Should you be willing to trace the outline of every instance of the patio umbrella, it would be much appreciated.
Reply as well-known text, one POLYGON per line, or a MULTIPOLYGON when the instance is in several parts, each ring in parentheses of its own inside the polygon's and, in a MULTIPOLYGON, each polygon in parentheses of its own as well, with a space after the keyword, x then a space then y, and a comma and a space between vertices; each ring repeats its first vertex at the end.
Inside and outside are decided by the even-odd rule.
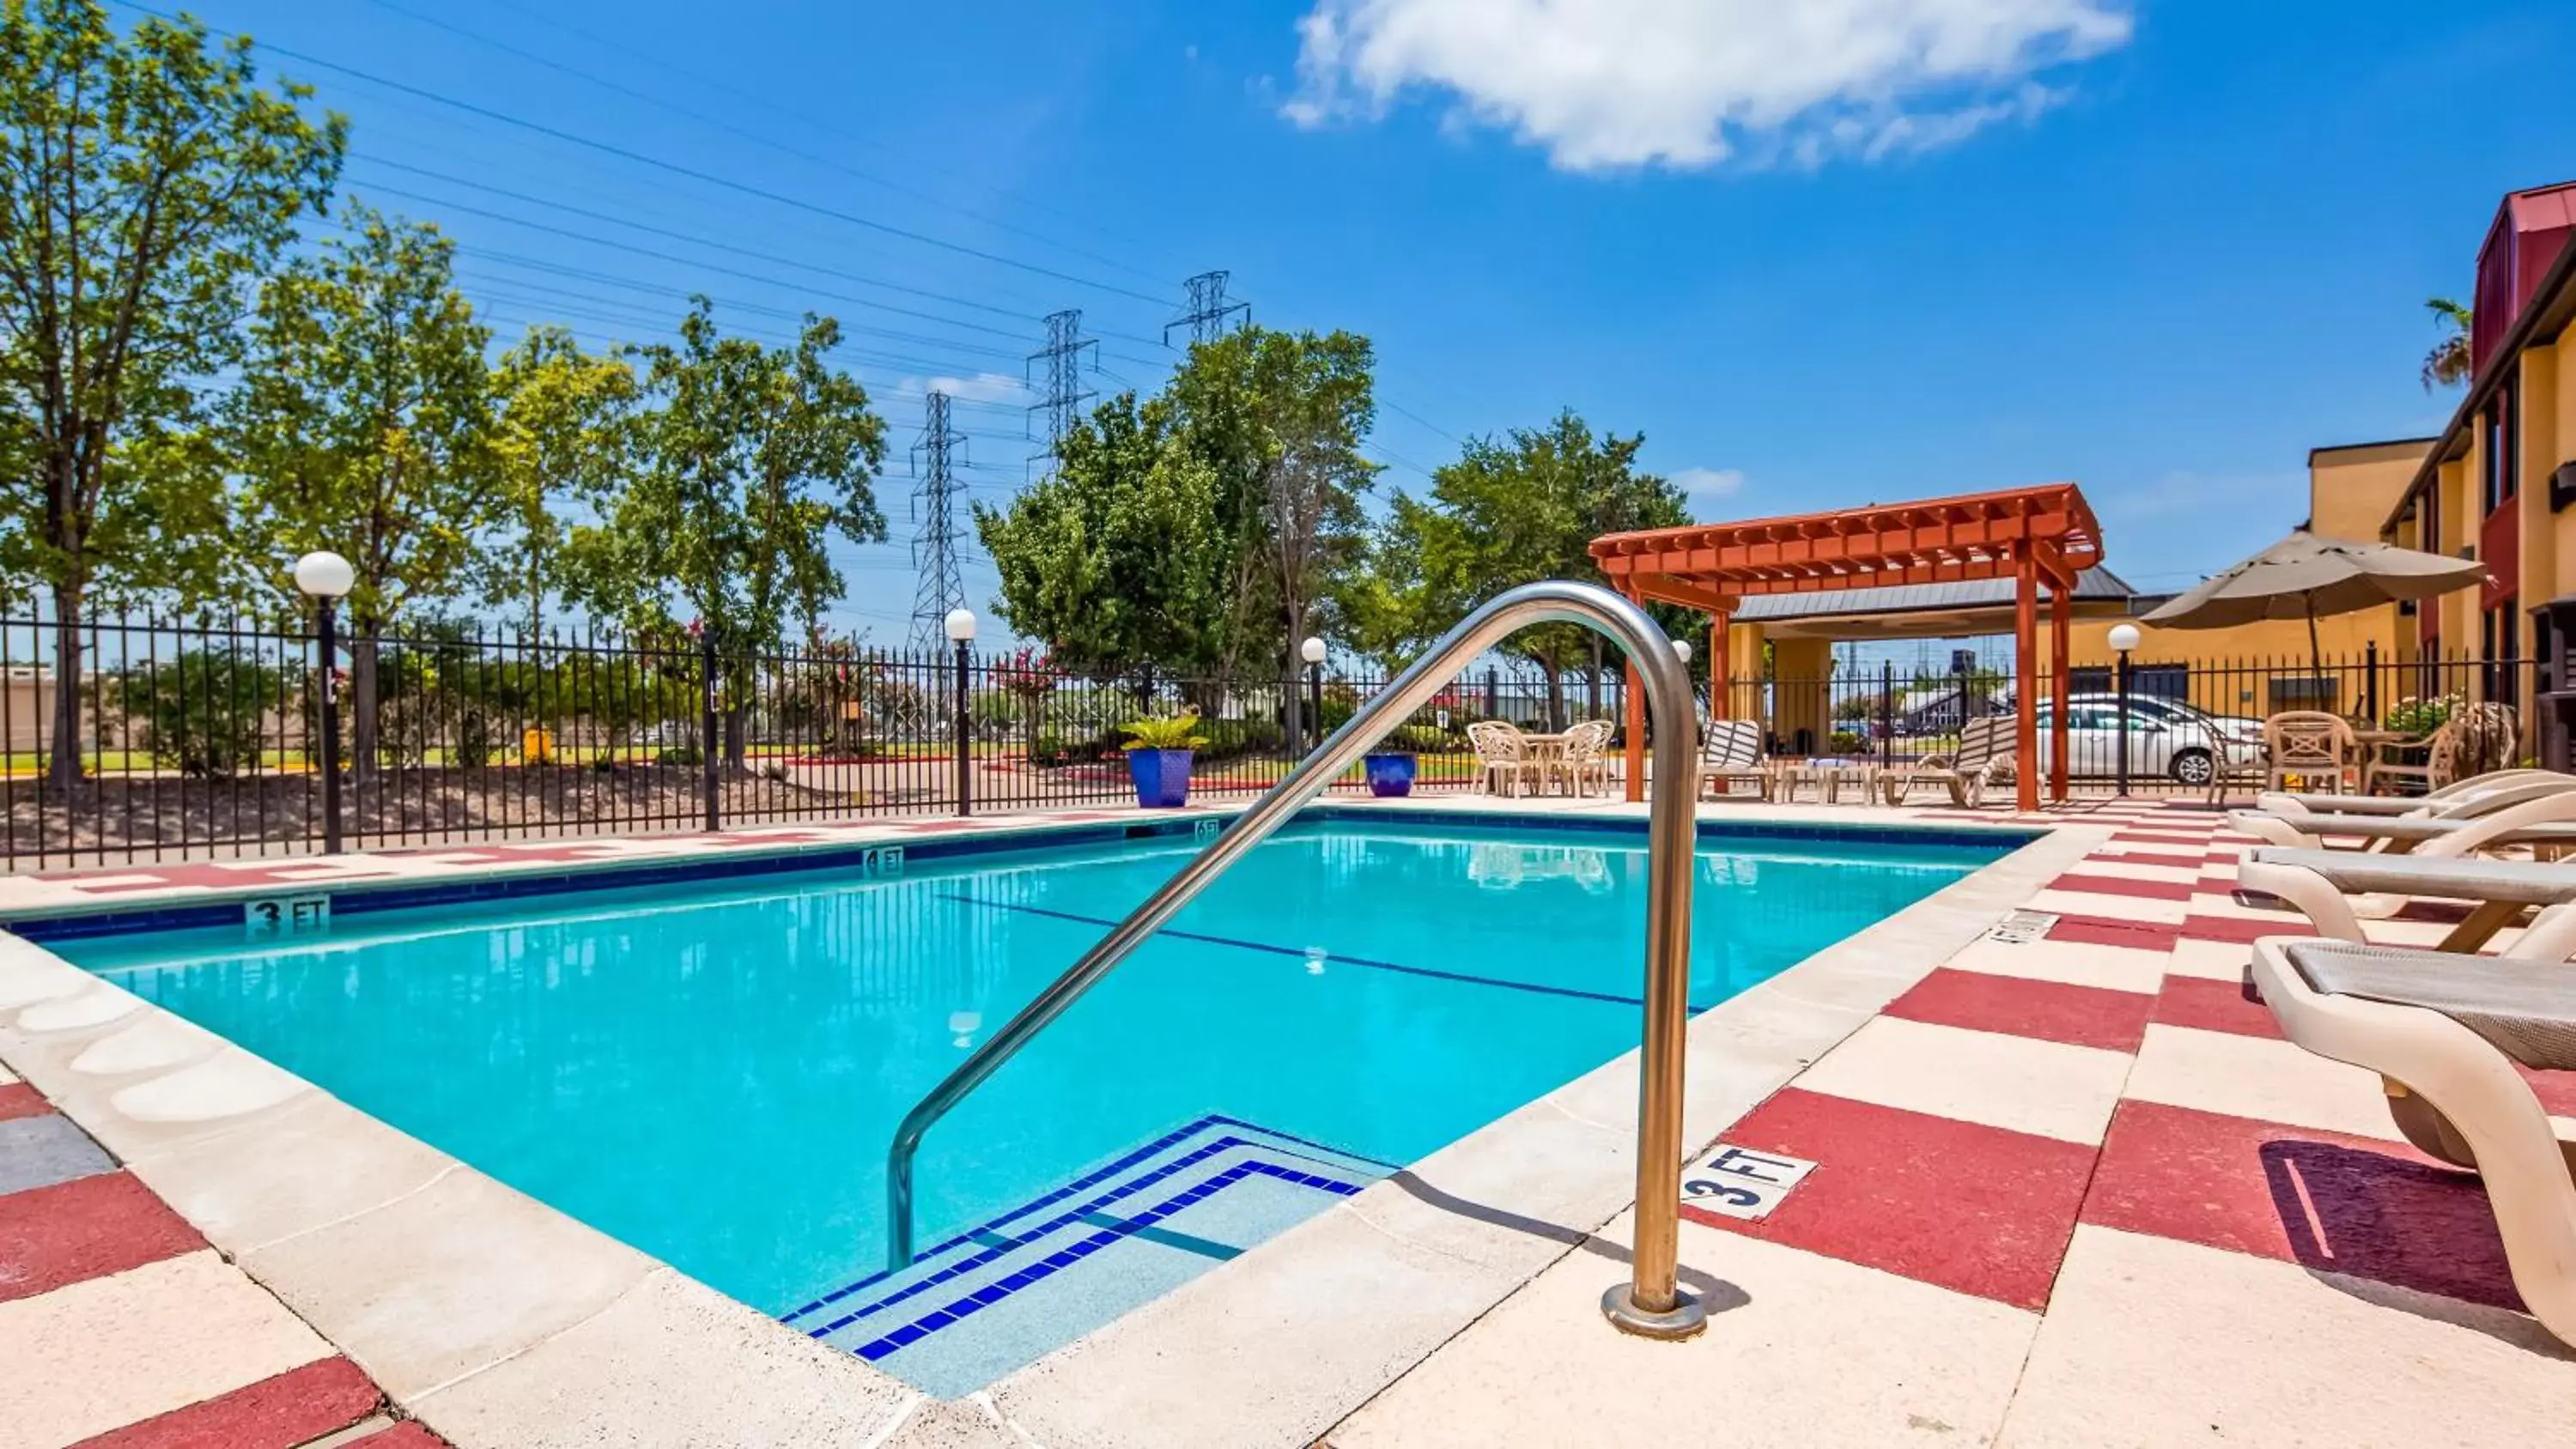
POLYGON ((2377 543, 2328 539, 2303 529, 2143 615, 2145 624, 2181 629, 2221 628, 2270 619, 2307 620, 2314 668, 2323 672, 2316 620, 2401 601, 2434 597, 2485 581, 2487 571, 2477 562, 2377 543))

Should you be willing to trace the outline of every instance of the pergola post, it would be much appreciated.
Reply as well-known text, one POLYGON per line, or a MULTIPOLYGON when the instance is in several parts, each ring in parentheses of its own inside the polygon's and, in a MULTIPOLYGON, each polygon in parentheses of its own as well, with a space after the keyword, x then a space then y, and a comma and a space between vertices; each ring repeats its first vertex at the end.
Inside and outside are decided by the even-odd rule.
POLYGON ((1710 681, 1708 718, 1713 721, 1732 718, 1731 684, 1732 668, 1730 632, 1731 614, 1713 611, 1710 615, 1708 660, 1710 681))
POLYGON ((2050 581, 2051 625, 2051 696, 2052 700, 2050 794, 2052 801, 2063 803, 2069 796, 2069 714, 2066 707, 2070 680, 2070 649, 2073 591, 2064 579, 2054 578, 2050 581))
POLYGON ((1625 800, 1630 803, 1641 803, 1645 798, 1645 718, 1641 676, 1634 659, 1625 661, 1623 774, 1625 800))
POLYGON ((2037 593, 2039 576, 2036 556, 2026 544, 2016 552, 2015 644, 2016 648, 2016 708, 2014 772, 2018 810, 2035 813, 2040 805, 2036 717, 2037 675, 2037 593))

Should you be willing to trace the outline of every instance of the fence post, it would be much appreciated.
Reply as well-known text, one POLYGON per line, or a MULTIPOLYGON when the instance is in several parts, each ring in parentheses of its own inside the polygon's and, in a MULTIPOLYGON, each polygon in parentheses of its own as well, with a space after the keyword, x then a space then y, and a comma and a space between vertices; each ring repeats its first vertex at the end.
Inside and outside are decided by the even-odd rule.
POLYGON ((954 642, 955 683, 954 694, 955 796, 957 815, 971 815, 971 764, 972 730, 969 676, 971 643, 961 637, 954 642))
POLYGON ((1880 699, 1879 727, 1881 767, 1892 765, 1893 749, 1893 691, 1894 673, 1892 660, 1883 660, 1880 699))
POLYGON ((322 774, 323 851, 334 855, 343 849, 343 836, 335 677, 337 648, 336 599, 322 598, 318 600, 320 770, 322 774))
POLYGON ((2375 638, 2365 642, 2364 716, 2375 726, 2380 719, 2378 677, 2379 671, 2378 649, 2375 638))
POLYGON ((703 692, 701 743, 705 830, 711 833, 721 829, 719 743, 719 686, 716 670, 716 649, 712 631, 702 629, 699 634, 703 692))

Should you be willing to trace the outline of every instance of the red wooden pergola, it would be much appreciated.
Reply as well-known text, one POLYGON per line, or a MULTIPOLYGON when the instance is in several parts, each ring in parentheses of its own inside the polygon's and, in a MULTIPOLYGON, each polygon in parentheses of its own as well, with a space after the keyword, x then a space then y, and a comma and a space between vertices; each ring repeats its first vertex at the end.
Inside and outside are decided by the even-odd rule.
MULTIPOLYGON (((2036 701, 2039 591, 2049 593, 2053 695, 2064 698, 2076 575, 2104 559, 2100 527, 2076 485, 2056 484, 1788 517, 1618 533, 1597 538, 1589 549, 1611 584, 1632 600, 1674 603, 1709 614, 1711 675, 1722 679, 1728 666, 1727 627, 1743 597, 2011 578, 2016 581, 2016 780, 2020 809, 2038 808, 2036 701)), ((1644 799, 1644 727, 1640 686, 1632 664, 1626 694, 1626 788, 1629 801, 1644 799)), ((2066 798, 2066 714, 2053 714, 2050 798, 2066 798)), ((1712 689, 1712 710, 1723 712, 1727 690, 1712 689)))

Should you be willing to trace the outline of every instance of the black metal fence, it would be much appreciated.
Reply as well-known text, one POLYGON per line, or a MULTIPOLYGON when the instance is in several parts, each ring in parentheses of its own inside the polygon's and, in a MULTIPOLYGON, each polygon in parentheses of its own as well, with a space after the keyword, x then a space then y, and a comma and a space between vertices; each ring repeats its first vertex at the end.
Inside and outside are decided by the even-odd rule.
MULTIPOLYGON (((742 657, 685 633, 651 641, 438 624, 376 638, 337 636, 331 677, 335 748, 325 750, 320 634, 301 622, 92 618, 79 625, 77 684, 61 686, 62 638, 48 619, 0 618, 0 861, 16 869, 682 829, 1133 801, 1122 724, 1192 710, 1200 717, 1193 795, 1223 799, 1263 790, 1383 681, 1308 674, 1297 682, 1300 741, 1288 738, 1285 682, 1275 676, 1219 678, 1149 671, 1104 680, 1060 670, 1036 651, 901 650, 830 638, 742 657)), ((1560 691, 1489 672, 1462 680, 1399 728, 1395 740, 1417 754, 1417 791, 1468 789, 1481 782, 1464 726, 1491 717, 1540 728, 1616 708, 1616 684, 1560 691)), ((1356 770, 1335 789, 1365 788, 1356 770)))
MULTIPOLYGON (((2542 690, 2534 661, 2456 656, 2401 661, 2372 651, 2357 657, 2325 659, 2199 659, 2140 656, 2128 661, 2125 693, 2119 665, 2071 668, 2066 699, 2068 776, 2089 787, 2126 785, 2134 793, 2206 792, 2213 772, 2242 775, 2263 758, 2262 721, 2290 711, 2319 710, 2342 716, 2355 726, 2363 756, 2421 765, 2429 736, 2458 708, 2473 701, 2507 704, 2521 720, 2515 758, 2545 754, 2533 708, 2542 690)), ((1967 670, 1931 675, 1884 664, 1818 679, 1735 680, 1726 692, 1731 716, 1763 719, 1772 754, 1896 764, 1954 752, 1967 722, 2015 712, 2018 685, 2009 671, 1967 670)), ((2044 672, 2038 694, 2042 765, 2054 765, 2056 698, 2044 672)))
MULTIPOLYGON (((1287 683, 1271 675, 1222 678, 1144 670, 1105 680, 1061 670, 1035 650, 898 650, 833 639, 735 657, 688 633, 641 640, 439 623, 379 638, 339 639, 331 679, 336 748, 324 749, 321 639, 302 622, 93 618, 79 626, 77 685, 61 686, 62 639, 49 620, 0 618, 0 860, 13 869, 686 829, 1132 801, 1122 725, 1190 709, 1201 719, 1192 791, 1199 798, 1245 797, 1268 786, 1384 681, 1310 673, 1297 681, 1299 738, 1288 737, 1287 683)), ((2259 758, 2261 720, 2284 710, 2322 708, 2353 719, 2387 758, 2421 760, 2420 741, 2465 701, 2496 701, 2527 711, 2542 693, 2531 662, 2458 657, 2401 662, 2372 653, 2346 661, 2133 659, 2123 688, 2116 667, 2072 670, 2066 708, 2070 778, 2093 790, 2125 781, 2133 792, 2204 790, 2210 777, 2259 758)), ((1991 669, 1922 674, 1888 664, 1804 680, 1769 677, 1727 681, 1724 714, 1764 720, 1772 755, 1900 762, 1955 751, 1969 722, 2013 711, 2014 679, 1991 669)), ((1395 734, 1417 757, 1416 791, 1474 790, 1483 782, 1465 727, 1486 718, 1549 731, 1588 717, 1621 718, 1621 680, 1610 671, 1546 684, 1481 667, 1450 686, 1395 734)), ((2053 757, 2053 731, 2042 728, 2042 766, 2053 757)), ((2517 754, 2541 752, 2526 728, 2517 754)), ((1334 788, 1364 788, 1357 771, 1334 788)))

